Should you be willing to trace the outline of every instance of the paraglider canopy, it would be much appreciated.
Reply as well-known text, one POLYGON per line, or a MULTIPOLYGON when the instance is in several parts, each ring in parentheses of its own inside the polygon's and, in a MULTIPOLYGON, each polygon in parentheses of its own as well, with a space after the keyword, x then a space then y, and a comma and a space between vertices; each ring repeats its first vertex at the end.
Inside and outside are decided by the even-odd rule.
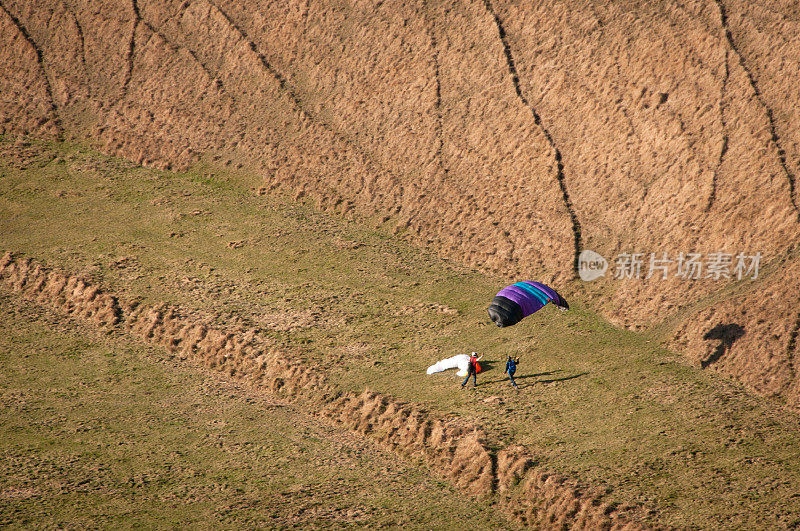
POLYGON ((488 309, 489 318, 499 327, 511 326, 517 323, 527 316, 532 314, 551 302, 561 310, 569 310, 567 302, 552 288, 538 282, 530 281, 521 281, 503 288, 494 298, 488 309))
MULTIPOLYGON (((467 354, 460 354, 455 356, 441 360, 427 368, 427 373, 428 375, 444 371, 445 370, 453 368, 459 368, 457 375, 462 377, 467 376, 471 355, 467 354)), ((475 372, 480 372, 479 370, 475 372)))

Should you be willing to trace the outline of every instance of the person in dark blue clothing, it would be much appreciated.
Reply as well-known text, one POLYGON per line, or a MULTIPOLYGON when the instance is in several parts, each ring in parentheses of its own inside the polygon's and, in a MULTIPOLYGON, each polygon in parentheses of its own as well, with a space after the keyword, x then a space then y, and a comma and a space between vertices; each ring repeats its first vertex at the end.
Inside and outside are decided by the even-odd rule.
POLYGON ((519 357, 513 358, 512 356, 508 356, 506 365, 504 373, 507 373, 509 376, 509 378, 514 387, 518 389, 518 387, 514 379, 514 375, 516 371, 517 366, 519 362, 519 357))

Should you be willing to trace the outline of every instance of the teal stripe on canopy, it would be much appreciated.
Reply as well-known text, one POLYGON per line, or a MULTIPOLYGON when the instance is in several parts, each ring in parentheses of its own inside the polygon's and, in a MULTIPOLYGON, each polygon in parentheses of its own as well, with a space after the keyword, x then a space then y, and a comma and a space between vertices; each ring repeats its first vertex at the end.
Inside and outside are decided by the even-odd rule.
POLYGON ((525 282, 519 282, 514 284, 539 300, 543 306, 547 304, 550 300, 548 296, 539 290, 535 287, 530 285, 525 282))

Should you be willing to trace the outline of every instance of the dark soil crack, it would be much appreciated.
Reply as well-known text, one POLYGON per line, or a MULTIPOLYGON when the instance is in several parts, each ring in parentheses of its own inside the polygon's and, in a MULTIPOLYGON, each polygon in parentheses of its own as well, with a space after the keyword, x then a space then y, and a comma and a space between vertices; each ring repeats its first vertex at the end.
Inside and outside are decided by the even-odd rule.
POLYGON ((120 95, 117 99, 117 103, 123 100, 127 95, 130 82, 132 78, 136 48, 136 44, 135 39, 138 26, 142 19, 138 7, 138 0, 131 0, 134 17, 131 27, 130 36, 128 47, 128 51, 126 55, 126 70, 121 89, 120 95))
POLYGON ((175 19, 182 18, 190 6, 192 2, 188 1, 183 2, 177 12, 163 21, 166 23, 168 23, 175 19))
POLYGON ((150 23, 140 16, 140 20, 144 26, 154 34, 158 36, 162 39, 175 50, 182 50, 189 54, 192 59, 203 71, 209 79, 209 83, 219 92, 227 94, 224 86, 218 75, 213 72, 207 65, 202 62, 194 51, 183 45, 179 44, 169 37, 162 31, 150 23))
MULTIPOLYGON (((277 81, 279 88, 287 97, 296 111, 306 120, 310 123, 316 124, 329 134, 334 141, 340 142, 352 149, 359 165, 370 169, 371 179, 376 180, 374 174, 378 172, 377 168, 389 178, 392 187, 396 189, 400 186, 396 178, 389 172, 382 168, 381 164, 374 160, 373 156, 363 148, 354 140, 325 121, 316 116, 304 106, 301 100, 284 75, 268 61, 265 55, 259 51, 256 44, 243 29, 223 10, 213 0, 205 0, 207 4, 216 10, 226 22, 241 38, 255 55, 265 71, 277 81)), ((369 187, 362 177, 359 189, 354 191, 353 195, 357 197, 369 187)))
POLYGON ((59 140, 63 139, 64 130, 55 100, 51 84, 45 67, 42 50, 33 39, 27 29, 18 18, 7 9, 3 2, 0 2, 0 9, 9 17, 20 33, 33 49, 37 58, 37 63, 42 73, 42 77, 49 102, 50 108, 53 118, 52 118, 56 128, 56 136, 59 140))
MULTIPOLYGON (((83 28, 76 14, 64 0, 60 1, 65 10, 72 18, 75 24, 77 34, 79 41, 81 52, 81 65, 84 71, 84 75, 88 78, 88 71, 86 59, 86 48, 83 28)), ((91 84, 87 84, 87 97, 91 97, 91 84)))
POLYGON ((790 332, 785 353, 786 358, 791 375, 791 379, 787 383, 787 385, 795 381, 796 379, 795 356, 797 349, 797 340, 800 333, 800 312, 798 312, 794 324, 792 331, 790 332))
POLYGON ((228 25, 235 30, 256 56, 264 69, 277 81, 280 89, 291 101, 296 110, 311 121, 315 119, 304 106, 295 92, 288 84, 286 79, 267 59, 262 53, 258 51, 256 44, 240 26, 234 22, 232 18, 214 2, 208 0, 208 4, 212 6, 225 20, 228 25))
POLYGON ((712 207, 716 198, 718 176, 728 149, 728 143, 729 141, 727 129, 727 122, 725 116, 725 98, 727 94, 727 86, 729 79, 729 69, 728 64, 729 52, 726 48, 723 64, 723 77, 720 90, 720 95, 718 105, 718 110, 721 127, 721 131, 720 150, 716 166, 712 175, 711 189, 705 211, 708 212, 712 207))
POLYGON ((789 198, 796 214, 796 220, 800 223, 800 210, 796 197, 796 176, 789 168, 786 157, 786 153, 777 132, 773 111, 766 102, 759 87, 752 71, 748 68, 742 55, 735 42, 728 23, 727 12, 723 0, 715 0, 719 11, 722 28, 730 50, 737 56, 738 62, 745 73, 756 99, 763 108, 768 121, 771 142, 775 145, 781 167, 789 185, 789 198))
POLYGON ((562 196, 563 203, 569 214, 572 226, 574 245, 572 266, 574 275, 578 274, 579 258, 582 248, 582 237, 581 226, 576 214, 566 186, 562 153, 558 148, 550 132, 544 125, 539 114, 523 93, 520 85, 518 72, 515 63, 502 21, 489 0, 482 0, 487 11, 493 18, 503 47, 507 65, 517 97, 530 111, 534 119, 534 123, 540 128, 553 151, 557 169, 556 176, 562 196))
POLYGON ((448 169, 444 163, 442 158, 442 154, 444 145, 441 88, 440 65, 438 53, 438 43, 434 31, 433 22, 427 14, 428 5, 427 1, 423 1, 422 7, 424 16, 425 29, 429 39, 432 52, 432 60, 434 73, 435 93, 434 107, 436 114, 436 128, 437 146, 433 158, 440 169, 444 174, 449 174, 448 169))

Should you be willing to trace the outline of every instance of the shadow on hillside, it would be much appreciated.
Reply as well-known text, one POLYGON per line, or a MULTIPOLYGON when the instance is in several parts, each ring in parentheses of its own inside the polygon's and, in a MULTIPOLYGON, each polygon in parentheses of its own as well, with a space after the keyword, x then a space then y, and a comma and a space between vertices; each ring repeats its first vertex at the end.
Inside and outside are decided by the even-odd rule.
MULTIPOLYGON (((547 372, 534 374, 520 375, 515 376, 515 380, 517 381, 529 378, 544 376, 550 376, 563 371, 559 369, 547 372)), ((488 384, 497 383, 501 382, 508 381, 508 377, 506 374, 503 378, 496 380, 484 382, 484 384, 488 384)))
POLYGON ((481 374, 482 374, 493 369, 498 362, 492 361, 487 361, 481 360, 479 362, 481 369, 481 374))
POLYGON ((712 354, 705 360, 701 360, 701 367, 704 369, 710 365, 717 362, 731 347, 734 342, 745 335, 745 330, 741 325, 735 324, 718 324, 703 335, 703 340, 717 340, 720 342, 712 354))
MULTIPOLYGON (((574 379, 589 374, 587 372, 577 374, 535 381, 527 384, 518 386, 520 389, 537 384, 546 384, 574 379)), ((526 379, 532 378, 536 378, 544 376, 552 376, 564 371, 560 369, 546 372, 522 375, 515 375, 515 381, 519 382, 526 379)), ((507 375, 506 377, 496 380, 482 382, 483 385, 487 385, 495 383, 507 382, 509 381, 507 375)))

